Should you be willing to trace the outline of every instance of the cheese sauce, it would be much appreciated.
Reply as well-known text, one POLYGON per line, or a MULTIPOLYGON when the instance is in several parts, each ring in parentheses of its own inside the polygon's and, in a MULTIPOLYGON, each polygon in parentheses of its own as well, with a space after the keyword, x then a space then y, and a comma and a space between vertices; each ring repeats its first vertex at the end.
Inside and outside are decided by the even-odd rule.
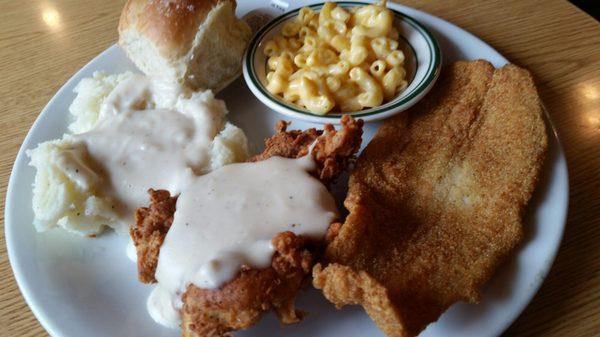
POLYGON ((317 239, 323 238, 329 225, 338 215, 333 197, 322 183, 308 173, 316 168, 312 155, 297 159, 274 157, 267 160, 253 163, 230 164, 194 180, 179 196, 172 226, 168 232, 161 248, 155 276, 159 283, 148 300, 148 309, 152 317, 160 324, 175 327, 179 325, 179 311, 181 307, 181 296, 190 283, 202 288, 215 289, 234 278, 243 264, 256 268, 265 268, 270 265, 274 251, 271 240, 276 234, 287 231, 317 239))

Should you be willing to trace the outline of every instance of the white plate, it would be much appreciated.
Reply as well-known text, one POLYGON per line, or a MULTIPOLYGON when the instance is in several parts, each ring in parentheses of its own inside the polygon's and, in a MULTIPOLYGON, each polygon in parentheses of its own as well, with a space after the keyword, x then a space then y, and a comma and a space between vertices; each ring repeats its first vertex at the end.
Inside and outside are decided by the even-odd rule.
MULTIPOLYGON (((35 147, 39 142, 60 137, 66 130, 69 105, 74 97, 72 90, 78 81, 98 69, 114 73, 135 69, 118 47, 113 46, 89 63, 61 88, 42 112, 27 136, 17 156, 9 184, 5 208, 5 228, 9 257, 18 284, 29 306, 45 328, 55 337, 92 336, 96 337, 135 336, 176 337, 180 332, 157 326, 146 313, 145 303, 151 287, 137 282, 135 267, 125 256, 126 238, 110 234, 94 239, 74 237, 57 230, 42 234, 36 233, 32 225, 31 192, 34 170, 27 165, 25 150, 35 147)), ((479 305, 456 304, 435 323, 422 333, 421 337, 442 337, 497 336, 518 316, 536 292, 549 270, 561 240, 568 204, 568 180, 565 156, 549 122, 549 151, 544 173, 527 215, 525 240, 512 260, 502 268, 485 288, 483 300, 479 305)), ((269 315, 257 326, 236 335, 243 337, 258 336, 383 336, 360 307, 348 307, 338 312, 314 289, 300 294, 297 305, 311 313, 301 324, 282 328, 273 315, 269 315)), ((441 45, 446 62, 462 59, 486 59, 500 67, 508 61, 484 42, 454 25, 422 12, 398 5, 390 4, 393 8, 402 11, 423 23, 435 34, 441 45)), ((270 135, 280 115, 262 105, 250 92, 240 78, 219 95, 227 102, 232 121, 243 127, 258 151, 264 138, 270 135)), ((269 5, 267 0, 239 1, 238 14, 269 5)), ((364 141, 370 140, 378 125, 370 122, 366 127, 364 141)), ((310 123, 295 121, 293 127, 308 128, 310 123)), ((307 5, 311 1, 295 1, 295 6, 307 5)))

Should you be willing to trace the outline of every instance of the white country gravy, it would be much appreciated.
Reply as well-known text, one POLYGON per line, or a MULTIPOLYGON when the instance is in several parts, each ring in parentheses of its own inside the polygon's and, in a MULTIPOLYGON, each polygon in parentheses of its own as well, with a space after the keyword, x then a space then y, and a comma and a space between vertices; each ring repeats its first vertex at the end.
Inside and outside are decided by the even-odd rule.
POLYGON ((273 157, 267 160, 253 163, 230 164, 198 178, 182 191, 177 201, 173 224, 168 232, 161 248, 155 276, 159 283, 148 300, 148 309, 154 320, 163 325, 175 327, 179 325, 179 311, 182 305, 180 297, 190 283, 202 288, 215 289, 234 278, 243 264, 256 268, 265 268, 270 265, 274 251, 271 240, 276 234, 287 231, 317 239, 323 238, 329 225, 337 216, 335 201, 324 185, 308 173, 316 168, 311 155, 296 159, 273 157))
POLYGON ((114 200, 111 206, 127 223, 131 223, 135 210, 149 202, 147 190, 151 188, 168 190, 173 196, 179 194, 195 175, 201 175, 211 170, 211 148, 213 141, 225 124, 224 116, 226 112, 223 102, 215 100, 210 93, 184 93, 180 86, 137 75, 119 84, 107 98, 101 109, 101 121, 90 131, 72 136, 74 147, 62 153, 58 160, 71 179, 81 186, 94 186, 98 195, 114 200))
POLYGON ((193 175, 193 164, 190 154, 196 151, 195 159, 201 162, 206 150, 202 148, 211 144, 201 137, 197 137, 192 120, 178 112, 162 110, 134 110, 123 112, 115 116, 99 127, 89 132, 74 137, 85 144, 88 153, 92 160, 87 160, 87 165, 96 166, 89 170, 82 168, 75 172, 94 172, 103 178, 100 186, 102 195, 117 200, 118 212, 123 215, 133 214, 137 208, 148 203, 148 188, 153 187, 168 190, 175 195, 179 193, 181 188, 193 175))

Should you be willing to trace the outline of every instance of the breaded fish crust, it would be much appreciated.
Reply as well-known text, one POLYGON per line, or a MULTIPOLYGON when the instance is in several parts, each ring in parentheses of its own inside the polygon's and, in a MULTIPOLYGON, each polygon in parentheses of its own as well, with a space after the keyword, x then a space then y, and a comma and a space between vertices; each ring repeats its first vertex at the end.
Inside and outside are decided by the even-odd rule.
MULTIPOLYGON (((325 242, 316 242, 305 237, 297 236, 291 232, 282 232, 272 239, 275 253, 270 267, 263 269, 243 268, 234 279, 215 290, 201 288, 190 284, 182 297, 183 302, 182 315, 182 337, 212 337, 231 336, 230 331, 246 328, 257 323, 264 312, 273 309, 282 323, 287 324, 298 322, 303 314, 294 307, 295 298, 307 276, 309 276, 317 256, 321 253, 325 242)), ((310 146, 314 143, 312 154, 317 164, 317 171, 312 173, 326 184, 346 170, 360 147, 363 121, 346 116, 342 120, 342 129, 336 130, 330 125, 326 125, 323 130, 310 129, 305 131, 286 131, 287 123, 280 122, 277 127, 277 133, 266 141, 266 151, 252 159, 254 161, 265 160, 273 156, 280 156, 290 158, 298 158, 307 154, 310 146)), ((149 207, 140 208, 136 213, 136 224, 131 229, 130 233, 136 247, 138 258, 138 278, 145 283, 153 283, 161 245, 172 223, 176 205, 176 198, 170 196, 169 192, 150 190, 151 200, 149 207)))
POLYGON ((512 64, 497 70, 486 61, 462 61, 446 67, 432 92, 415 107, 385 122, 360 156, 349 180, 349 192, 344 204, 350 213, 343 225, 331 234, 333 238, 326 250, 326 264, 314 266, 313 283, 338 307, 349 304, 361 304, 376 323, 388 336, 399 337, 415 336, 457 301, 479 302, 480 288, 520 242, 523 235, 522 218, 539 176, 547 146, 541 103, 530 73, 512 64))

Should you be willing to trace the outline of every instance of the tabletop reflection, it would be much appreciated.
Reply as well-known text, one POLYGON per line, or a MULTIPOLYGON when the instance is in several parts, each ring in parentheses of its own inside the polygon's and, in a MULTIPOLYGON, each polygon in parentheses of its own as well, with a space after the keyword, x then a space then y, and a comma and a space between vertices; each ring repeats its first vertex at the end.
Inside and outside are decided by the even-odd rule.
POLYGON ((59 28, 60 26, 60 15, 59 13, 56 9, 49 7, 42 9, 42 18, 43 20, 49 28, 55 30, 59 28))

